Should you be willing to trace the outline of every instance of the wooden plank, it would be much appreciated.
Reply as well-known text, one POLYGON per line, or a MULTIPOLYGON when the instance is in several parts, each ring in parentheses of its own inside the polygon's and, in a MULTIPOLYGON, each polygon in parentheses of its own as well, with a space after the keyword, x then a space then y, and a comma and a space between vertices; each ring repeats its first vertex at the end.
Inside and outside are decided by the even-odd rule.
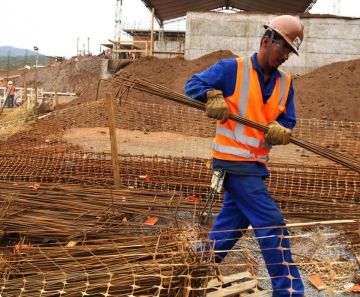
POLYGON ((351 249, 357 260, 358 264, 360 264, 360 255, 358 251, 359 250, 355 248, 351 248, 351 249))
POLYGON ((154 46, 154 24, 155 14, 155 10, 156 9, 152 8, 152 13, 151 24, 151 28, 150 45, 150 56, 154 55, 153 54, 154 46))
POLYGON ((27 95, 27 82, 25 78, 24 80, 24 96, 23 101, 25 104, 26 100, 28 100, 27 95))
POLYGON ((153 51, 153 54, 184 54, 183 50, 182 52, 180 52, 166 51, 153 51))
MULTIPOLYGON (((55 100, 55 104, 52 105, 58 106, 59 104, 57 90, 57 82, 55 79, 54 83, 53 87, 54 85, 55 100)), ((25 86, 24 87, 25 89, 25 86)))
POLYGON ((115 117, 113 103, 111 93, 107 92, 106 95, 107 108, 109 125, 110 142, 111 146, 111 156, 112 166, 114 178, 114 184, 117 188, 120 184, 119 165, 117 144, 116 133, 115 117))
POLYGON ((258 291, 260 292, 256 292, 251 294, 246 295, 246 297, 270 297, 273 295, 270 292, 266 291, 258 291))
POLYGON ((310 275, 309 277, 308 275, 308 280, 319 290, 325 290, 326 288, 326 286, 324 282, 322 281, 320 276, 318 275, 310 275))
POLYGON ((115 40, 107 39, 111 42, 115 44, 117 43, 122 44, 128 44, 126 45, 130 44, 130 45, 138 43, 144 43, 144 44, 148 42, 149 41, 143 40, 115 40))
POLYGON ((148 51, 146 50, 142 50, 132 49, 128 50, 124 49, 119 49, 121 50, 112 50, 113 53, 128 52, 142 53, 146 53, 148 51))
POLYGON ((360 263, 360 255, 355 255, 356 258, 358 262, 359 265, 360 263))
POLYGON ((234 295, 234 294, 243 292, 247 290, 253 289, 257 284, 258 283, 257 280, 252 280, 238 284, 232 284, 231 286, 224 288, 221 287, 217 288, 217 290, 213 292, 207 293, 206 297, 221 297, 234 295))
POLYGON ((232 282, 246 278, 251 278, 251 274, 248 272, 244 272, 240 273, 227 276, 221 276, 220 279, 213 279, 208 282, 207 288, 212 288, 218 286, 222 286, 223 284, 227 284, 232 282))

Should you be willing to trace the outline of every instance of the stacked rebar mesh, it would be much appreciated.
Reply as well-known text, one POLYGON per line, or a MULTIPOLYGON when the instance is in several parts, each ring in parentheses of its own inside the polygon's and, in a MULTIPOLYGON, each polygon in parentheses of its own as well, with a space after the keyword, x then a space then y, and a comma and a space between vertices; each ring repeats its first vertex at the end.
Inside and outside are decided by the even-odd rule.
MULTIPOLYGON (((39 291, 46 296, 81 294, 95 296, 204 296, 209 281, 214 278, 222 279, 227 275, 237 273, 248 273, 247 277, 253 280, 270 290, 268 275, 253 230, 248 230, 222 264, 213 264, 214 250, 200 249, 205 244, 210 225, 200 225, 197 216, 197 203, 174 193, 135 190, 127 188, 119 189, 56 184, 3 183, 0 201, 2 252, 2 295, 7 296, 19 296, 19 291, 28 296, 39 296, 39 291), (157 223, 152 225, 150 219, 156 219, 157 223)), ((356 262, 356 247, 360 247, 360 222, 352 220, 334 222, 289 224, 292 247, 295 262, 303 273, 304 281, 306 275, 319 274, 330 292, 345 292, 344 284, 353 280, 359 268, 356 262)))
MULTIPOLYGON (((16 121, 13 117, 0 130, 0 165, 0 234, 2 246, 2 296, 203 296, 210 280, 215 277, 223 280, 225 275, 247 273, 254 283, 245 283, 253 287, 259 285, 271 291, 270 283, 256 239, 250 229, 220 265, 212 264, 213 250, 196 252, 206 241, 209 229, 222 204, 222 193, 217 195, 209 223, 199 224, 198 216, 210 192, 211 170, 210 149, 215 130, 215 123, 204 116, 201 109, 178 104, 164 105, 131 101, 128 96, 140 81, 117 79, 102 81, 113 95, 118 151, 120 186, 114 187, 114 175, 110 143, 108 110, 104 99, 84 104, 80 104, 38 116, 31 114, 16 121)), ((360 198, 358 165, 360 132, 358 123, 329 122, 312 120, 299 120, 294 134, 304 140, 301 144, 293 143, 285 147, 275 147, 271 153, 271 161, 268 166, 272 176, 265 182, 288 222, 338 220, 333 222, 290 225, 293 254, 306 282, 308 275, 320 275, 329 293, 347 294, 344 284, 354 281, 358 275, 359 237, 360 198)), ((232 292, 220 285, 214 289, 219 292, 232 292)))

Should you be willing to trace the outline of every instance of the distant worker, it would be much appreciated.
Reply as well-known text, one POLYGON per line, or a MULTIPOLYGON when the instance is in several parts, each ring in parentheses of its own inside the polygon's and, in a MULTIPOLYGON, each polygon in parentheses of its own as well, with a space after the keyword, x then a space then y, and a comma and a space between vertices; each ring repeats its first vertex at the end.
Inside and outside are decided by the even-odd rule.
POLYGON ((22 105, 22 98, 21 97, 17 97, 15 100, 15 104, 18 108, 19 107, 22 105))
POLYGON ((217 120, 216 134, 212 147, 212 167, 215 172, 224 174, 223 186, 225 192, 223 205, 212 227, 209 238, 215 253, 215 262, 220 263, 244 233, 240 230, 246 230, 251 224, 257 237, 271 280, 273 297, 304 296, 304 287, 299 272, 292 259, 289 236, 282 213, 269 193, 264 180, 270 175, 266 165, 269 159, 268 155, 273 145, 289 145, 292 130, 296 123, 293 82, 290 75, 278 69, 293 54, 298 55, 298 50, 303 40, 304 25, 298 18, 288 15, 276 17, 264 25, 265 31, 261 39, 259 51, 250 57, 225 59, 215 64, 205 71, 194 75, 185 85, 185 93, 194 99, 204 102, 207 116, 217 120), (267 134, 261 131, 228 119, 229 113, 234 114, 268 127, 267 134))
POLYGON ((12 81, 9 81, 7 86, 6 87, 6 97, 8 108, 12 108, 14 107, 14 103, 15 91, 16 91, 14 86, 13 85, 12 81))

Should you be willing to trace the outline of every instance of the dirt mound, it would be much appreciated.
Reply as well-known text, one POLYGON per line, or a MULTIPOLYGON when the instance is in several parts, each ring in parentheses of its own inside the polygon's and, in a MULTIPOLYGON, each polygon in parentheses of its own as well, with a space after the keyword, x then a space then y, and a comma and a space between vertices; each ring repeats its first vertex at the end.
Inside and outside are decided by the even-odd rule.
MULTIPOLYGON (((359 122, 359 113, 357 108, 360 98, 360 60, 352 60, 350 61, 334 63, 320 68, 306 75, 294 78, 295 95, 296 109, 298 118, 312 118, 336 121, 346 121, 359 122)), ((235 55, 228 51, 219 51, 207 55, 192 61, 186 61, 182 58, 166 59, 160 59, 152 57, 141 59, 130 65, 118 73, 119 76, 124 72, 147 79, 165 86, 175 91, 182 93, 185 82, 195 73, 201 72, 222 59, 236 57, 235 55)), ((134 94, 134 97, 140 99, 145 94, 134 94)), ((162 104, 174 104, 168 102, 168 100, 163 100, 162 104)))
POLYGON ((57 67, 49 66, 36 69, 32 68, 15 80, 16 86, 23 87, 24 81, 26 79, 28 87, 41 87, 45 91, 53 91, 53 85, 56 80, 57 84, 57 90, 64 93, 68 92, 81 94, 85 90, 92 84, 96 84, 100 77, 101 71, 101 64, 104 58, 96 56, 80 56, 78 57, 74 57, 58 65, 57 67))
POLYGON ((191 61, 185 61, 183 58, 179 57, 167 59, 161 59, 154 57, 148 57, 138 60, 116 74, 120 75, 124 72, 144 78, 165 86, 177 92, 183 92, 185 82, 194 74, 205 70, 215 63, 223 59, 237 57, 232 52, 223 50, 225 51, 219 51, 212 53, 191 61))
POLYGON ((297 116, 300 118, 309 118, 324 119, 334 121, 347 121, 360 122, 360 114, 358 108, 360 100, 360 59, 343 62, 333 63, 322 67, 306 75, 299 77, 294 80, 294 84, 296 93, 296 102, 297 116))
MULTIPOLYGON (((350 60, 352 61, 334 63, 318 69, 308 74, 294 79, 296 107, 298 118, 307 118, 325 119, 335 121, 359 121, 357 106, 360 94, 360 60, 350 60)), ((50 92, 56 79, 59 92, 72 92, 80 94, 79 98, 67 106, 96 99, 98 81, 101 75, 101 64, 104 58, 95 56, 74 57, 57 67, 48 67, 30 70, 14 81, 21 87, 25 78, 31 88, 37 85, 42 87, 50 92)), ((165 59, 161 59, 154 57, 145 57, 135 61, 114 75, 134 75, 164 86, 178 92, 182 93, 185 82, 195 73, 201 72, 222 59, 237 57, 231 51, 217 51, 191 61, 186 61, 180 57, 165 59)), ((171 101, 132 90, 130 99, 162 104, 175 104, 171 101)), ((105 97, 105 92, 113 90, 102 87, 97 95, 101 98, 105 97)))

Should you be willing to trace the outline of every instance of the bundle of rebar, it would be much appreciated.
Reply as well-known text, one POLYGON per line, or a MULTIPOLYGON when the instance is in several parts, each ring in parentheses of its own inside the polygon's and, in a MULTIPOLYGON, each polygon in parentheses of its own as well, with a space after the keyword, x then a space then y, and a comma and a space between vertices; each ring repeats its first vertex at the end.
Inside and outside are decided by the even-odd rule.
MULTIPOLYGON (((11 183, 3 183, 0 198, 0 219, 2 231, 8 235, 23 233, 40 241, 54 241, 97 237, 102 232, 118 232, 127 228, 142 234, 148 234, 157 233, 160 229, 151 225, 145 225, 147 218, 151 217, 168 221, 165 225, 172 229, 178 228, 182 221, 181 216, 187 215, 190 220, 198 211, 198 204, 175 192, 148 191, 124 188, 100 188, 88 187, 45 184, 38 185, 37 189, 26 183, 15 184, 11 183)), ((166 231, 167 227, 162 227, 161 231, 166 231)))
MULTIPOLYGON (((196 100, 190 98, 183 94, 176 92, 161 85, 142 78, 121 76, 116 78, 117 82, 122 84, 123 87, 130 89, 134 88, 135 89, 180 103, 187 106, 205 111, 205 104, 196 100)), ((291 135, 290 142, 294 144, 337 163, 347 168, 351 169, 360 173, 360 161, 352 156, 346 155, 310 142, 298 138, 291 135)), ((269 128, 265 126, 234 114, 230 114, 229 119, 237 122, 246 125, 264 132, 267 133, 269 128)))
MULTIPOLYGON (((69 159, 69 164, 54 158, 46 159, 40 164, 41 158, 37 157, 33 165, 26 157, 17 157, 17 163, 13 162, 13 158, 2 158, 1 163, 2 169, 7 168, 7 174, 0 177, 4 179, 11 180, 15 182, 2 183, 1 193, 14 196, 23 199, 25 207, 41 202, 49 186, 45 183, 59 183, 49 195, 40 211, 46 207, 66 205, 69 196, 79 201, 79 207, 75 209, 75 213, 89 204, 80 205, 81 201, 87 197, 92 198, 89 205, 95 201, 105 209, 110 206, 111 194, 116 198, 116 205, 146 212, 152 204, 153 210, 158 209, 162 211, 182 211, 192 213, 202 207, 209 195, 212 170, 206 166, 207 160, 201 159, 119 155, 121 173, 120 178, 121 186, 127 190, 114 189, 112 194, 112 179, 111 161, 105 156, 85 162, 81 157, 69 159), (27 187, 36 182, 42 186, 37 191, 27 187), (122 196, 127 197, 126 201, 117 198, 122 196), (77 186, 70 188, 70 183, 77 186), (26 182, 26 187, 20 184, 26 182)), ((266 181, 269 191, 286 217, 297 218, 306 220, 313 219, 319 220, 334 219, 353 219, 360 216, 360 198, 358 188, 360 177, 356 172, 349 170, 340 170, 335 167, 325 167, 269 163, 269 168, 272 173, 266 181)), ((222 204, 223 196, 220 192, 215 201, 213 211, 217 214, 222 204)), ((64 216, 72 219, 78 215, 64 216)), ((15 216, 14 220, 20 219, 15 216)))
MULTIPOLYGON (((23 184, 17 189, 11 189, 12 184, 6 184, 7 193, 18 192, 18 196, 14 195, 7 199, 8 194, 2 194, 1 225, 7 240, 25 238, 18 243, 9 244, 7 253, 2 250, 0 264, 2 276, 1 281, 1 296, 17 296, 19 291, 28 297, 38 296, 41 291, 43 296, 75 295, 81 294, 92 296, 203 296, 208 279, 215 276, 215 267, 211 260, 214 251, 195 252, 202 242, 201 236, 206 235, 197 231, 191 217, 186 220, 174 219, 171 213, 161 213, 160 209, 173 201, 178 205, 183 202, 175 198, 166 201, 161 198, 161 192, 152 197, 149 193, 138 192, 125 189, 111 189, 113 197, 104 195, 104 189, 88 189, 74 186, 52 185, 44 185, 36 190, 26 189, 27 185, 23 184), (144 223, 144 218, 155 213, 162 221, 160 226, 149 226, 144 223), (51 239, 45 243, 38 243, 38 237, 51 239), (124 218, 123 213, 129 218, 128 222, 119 219, 124 218), (141 209, 145 202, 148 209, 141 209), (156 205, 157 195, 161 201, 156 205)), ((329 288, 343 290, 342 285, 345 279, 350 279, 356 267, 348 258, 314 258, 314 253, 325 253, 324 246, 328 248, 325 252, 331 254, 333 248, 346 247, 357 241, 359 232, 358 221, 343 222, 341 231, 330 231, 315 228, 324 226, 318 223, 304 224, 295 224, 289 227, 292 231, 293 251, 300 264, 306 269, 322 267, 325 263, 332 268, 330 277, 324 276, 329 288), (331 242, 336 237, 343 236, 341 241, 331 242), (344 223, 349 225, 346 233, 344 223)), ((244 255, 234 263, 225 261, 222 266, 234 269, 247 269, 258 270, 264 265, 254 254, 261 255, 253 232, 249 230, 227 258, 236 257, 236 252, 244 255)))
POLYGON ((204 291, 209 274, 209 270, 204 261, 208 262, 206 256, 192 252, 185 237, 181 238, 180 233, 172 232, 146 236, 137 234, 133 228, 129 228, 116 235, 101 233, 97 238, 92 240, 86 239, 74 246, 59 242, 48 245, 40 245, 28 243, 23 243, 16 245, 11 253, 1 255, 1 296, 17 296, 21 294, 29 297, 42 296, 99 296, 188 296, 189 291, 204 291))

